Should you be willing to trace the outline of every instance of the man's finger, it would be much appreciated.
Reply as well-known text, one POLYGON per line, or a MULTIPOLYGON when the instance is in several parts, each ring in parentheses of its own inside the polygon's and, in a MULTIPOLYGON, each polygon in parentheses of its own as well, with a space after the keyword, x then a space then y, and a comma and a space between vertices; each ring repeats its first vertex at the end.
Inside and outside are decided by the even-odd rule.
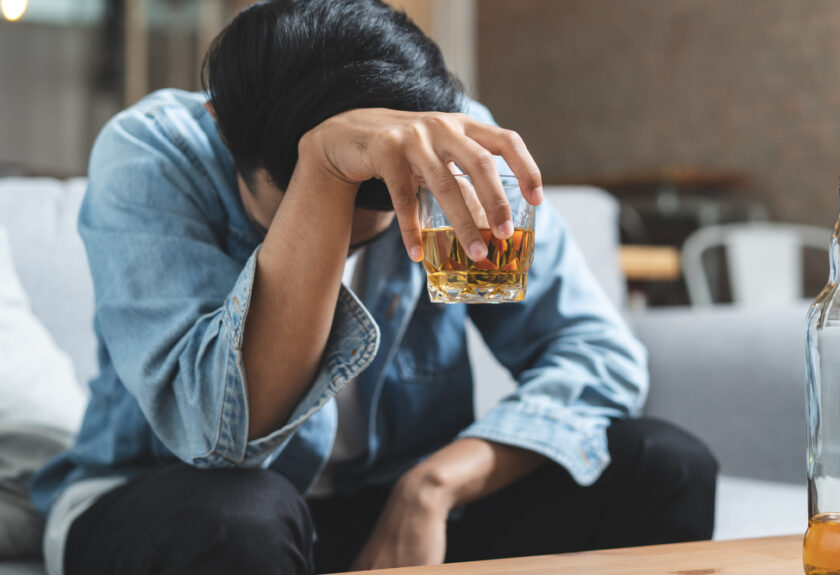
POLYGON ((540 171, 523 140, 516 132, 473 121, 467 121, 464 126, 465 134, 491 153, 502 156, 513 171, 518 180, 521 191, 528 202, 534 205, 540 204, 543 198, 542 179, 540 171))
POLYGON ((485 211, 479 199, 474 186, 468 175, 459 169, 453 161, 448 164, 451 173, 456 176, 456 181, 460 188, 465 203, 475 223, 480 229, 483 228, 489 229, 490 227, 485 211))
POLYGON ((510 205, 501 182, 493 155, 471 138, 462 135, 449 138, 444 142, 438 144, 439 153, 448 159, 454 160, 471 178, 475 192, 487 216, 487 220, 494 235, 502 239, 510 237, 514 231, 510 205))
POLYGON ((410 167, 402 162, 396 162, 382 175, 389 190, 405 247, 410 258, 414 261, 423 261, 423 252, 421 238, 421 230, 418 213, 417 190, 416 179, 412 176, 410 167))
POLYGON ((437 155, 431 147, 423 142, 419 142, 408 151, 409 160, 418 172, 422 175, 426 187, 432 192, 450 223, 458 240, 470 259, 474 261, 481 261, 487 257, 487 247, 479 231, 463 198, 461 190, 455 178, 446 165, 437 155))

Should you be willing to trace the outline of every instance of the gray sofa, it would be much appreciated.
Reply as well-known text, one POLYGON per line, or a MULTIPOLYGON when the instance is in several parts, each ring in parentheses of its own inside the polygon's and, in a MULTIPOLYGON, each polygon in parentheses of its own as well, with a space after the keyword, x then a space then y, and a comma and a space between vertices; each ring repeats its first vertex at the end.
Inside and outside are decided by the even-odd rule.
MULTIPOLYGON (((721 463, 716 532, 717 539, 802 532, 806 524, 804 477, 805 444, 803 365, 804 318, 806 302, 783 309, 751 310, 720 306, 699 311, 680 308, 627 313, 628 323, 649 348, 652 384, 646 413, 681 424, 709 444, 721 463)), ((85 382, 96 372, 95 339, 92 328, 93 293, 84 250, 75 228, 76 215, 84 192, 85 180, 0 179, 0 226, 7 228, 19 276, 35 311, 60 346, 71 355, 79 380, 85 382)), ((566 218, 591 267, 614 302, 623 307, 625 294, 618 264, 617 202, 605 192, 592 188, 550 188, 547 195, 566 218)), ((469 340, 477 381, 476 404, 479 414, 511 386, 509 375, 494 360, 473 331, 469 340)), ((0 574, 44 573, 38 563, 0 563, 0 574)))

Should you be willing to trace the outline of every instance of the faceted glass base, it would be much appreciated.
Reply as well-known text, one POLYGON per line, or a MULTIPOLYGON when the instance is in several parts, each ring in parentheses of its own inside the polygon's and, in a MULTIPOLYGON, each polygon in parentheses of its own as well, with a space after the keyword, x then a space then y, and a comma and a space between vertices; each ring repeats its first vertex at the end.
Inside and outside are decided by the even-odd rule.
POLYGON ((525 297, 527 280, 527 274, 517 274, 515 279, 508 273, 505 278, 494 278, 502 281, 498 283, 493 283, 486 281, 475 282, 473 278, 462 272, 429 274, 427 285, 430 300, 435 303, 502 303, 522 301, 525 297))

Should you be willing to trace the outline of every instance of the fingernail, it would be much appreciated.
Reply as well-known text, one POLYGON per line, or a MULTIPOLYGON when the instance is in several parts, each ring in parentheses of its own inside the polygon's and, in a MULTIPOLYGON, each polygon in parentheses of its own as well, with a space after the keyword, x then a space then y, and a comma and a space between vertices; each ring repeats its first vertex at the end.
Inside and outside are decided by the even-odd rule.
POLYGON ((420 246, 415 245, 410 248, 409 251, 410 258, 414 261, 419 261, 422 257, 422 251, 420 246))
POLYGON ((479 261, 484 260, 487 256, 487 249, 482 241, 476 240, 470 244, 470 257, 475 261, 479 261))
POLYGON ((542 187, 537 187, 539 188, 535 188, 534 193, 535 200, 539 202, 542 202, 544 198, 544 192, 542 187))
POLYGON ((496 227, 496 231, 495 236, 501 239, 506 239, 513 235, 514 227, 512 221, 508 220, 502 224, 496 227))

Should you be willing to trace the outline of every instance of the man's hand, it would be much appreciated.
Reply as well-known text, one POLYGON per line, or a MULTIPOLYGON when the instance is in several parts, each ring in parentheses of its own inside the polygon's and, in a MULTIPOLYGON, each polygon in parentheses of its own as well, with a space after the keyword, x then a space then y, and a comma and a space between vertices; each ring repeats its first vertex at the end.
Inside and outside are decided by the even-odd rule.
POLYGON ((510 208, 493 159, 494 154, 504 158, 518 179, 523 196, 535 206, 542 201, 541 175, 537 166, 521 138, 516 132, 480 123, 466 115, 431 112, 408 112, 383 109, 357 109, 333 116, 305 134, 299 143, 299 156, 315 164, 339 181, 356 184, 372 178, 382 179, 388 187, 409 256, 416 261, 423 259, 416 196, 418 179, 422 178, 435 196, 452 224, 457 237, 473 260, 486 258, 486 246, 473 219, 469 206, 482 205, 494 235, 505 240, 514 232, 510 208), (475 188, 461 189, 451 171, 453 162, 471 176, 475 188))
POLYGON ((544 457, 533 452, 476 438, 464 438, 456 441, 439 450, 410 470, 398 481, 371 535, 353 565, 354 570, 376 569, 420 565, 439 564, 444 561, 446 549, 446 521, 451 509, 485 497, 529 474, 546 461, 544 457))
POLYGON ((352 565, 352 570, 366 570, 407 566, 441 564, 444 560, 446 545, 446 523, 451 504, 443 498, 437 486, 422 483, 407 473, 397 484, 391 494, 370 537, 352 565))

